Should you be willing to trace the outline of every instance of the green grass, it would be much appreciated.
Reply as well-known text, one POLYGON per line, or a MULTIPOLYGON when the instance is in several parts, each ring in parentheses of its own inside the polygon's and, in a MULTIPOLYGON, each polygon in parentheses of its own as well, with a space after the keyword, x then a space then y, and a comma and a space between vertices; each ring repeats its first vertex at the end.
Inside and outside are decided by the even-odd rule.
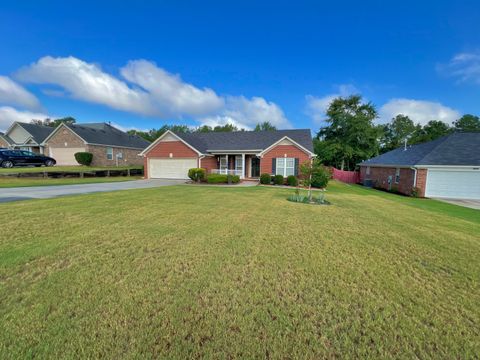
POLYGON ((332 183, 327 192, 331 206, 313 206, 289 202, 285 199, 294 190, 263 187, 206 187, 180 186, 106 193, 4 204, 0 205, 0 358, 239 358, 475 358, 480 352, 480 212, 434 201, 406 198, 357 187, 332 183))
POLYGON ((48 179, 40 178, 4 178, 0 177, 0 188, 23 187, 42 186, 61 185, 84 184, 94 183, 115 182, 137 180, 141 178, 137 176, 120 176, 116 177, 101 177, 79 178, 46 178, 48 179))
POLYGON ((0 168, 0 174, 13 174, 18 173, 41 172, 47 171, 50 172, 78 172, 83 171, 88 172, 88 171, 111 170, 141 169, 143 166, 124 166, 98 167, 76 166, 55 166, 53 167, 26 167, 4 168, 0 168))

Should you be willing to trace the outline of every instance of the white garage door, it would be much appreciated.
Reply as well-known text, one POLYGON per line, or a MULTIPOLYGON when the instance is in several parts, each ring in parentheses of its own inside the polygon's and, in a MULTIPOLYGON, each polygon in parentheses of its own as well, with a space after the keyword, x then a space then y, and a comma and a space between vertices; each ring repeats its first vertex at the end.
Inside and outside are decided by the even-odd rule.
POLYGON ((80 152, 84 152, 86 148, 71 148, 60 147, 56 148, 50 148, 49 151, 49 156, 55 159, 58 166, 59 165, 79 165, 74 156, 75 153, 80 152))
POLYGON ((196 158, 171 159, 169 158, 167 159, 149 159, 149 169, 148 173, 150 178, 182 179, 188 179, 188 170, 191 168, 195 168, 198 166, 196 158))
POLYGON ((429 169, 427 174, 426 195, 428 197, 434 197, 468 199, 480 199, 480 170, 435 170, 429 169))

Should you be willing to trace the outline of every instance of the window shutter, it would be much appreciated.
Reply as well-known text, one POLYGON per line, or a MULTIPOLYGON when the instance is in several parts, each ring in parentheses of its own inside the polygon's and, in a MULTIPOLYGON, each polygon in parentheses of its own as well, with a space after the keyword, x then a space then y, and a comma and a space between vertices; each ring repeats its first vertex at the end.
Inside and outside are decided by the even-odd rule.
POLYGON ((299 175, 299 158, 295 158, 295 162, 294 175, 297 176, 299 175))
POLYGON ((276 173, 276 158, 272 158, 272 174, 275 175, 276 173))

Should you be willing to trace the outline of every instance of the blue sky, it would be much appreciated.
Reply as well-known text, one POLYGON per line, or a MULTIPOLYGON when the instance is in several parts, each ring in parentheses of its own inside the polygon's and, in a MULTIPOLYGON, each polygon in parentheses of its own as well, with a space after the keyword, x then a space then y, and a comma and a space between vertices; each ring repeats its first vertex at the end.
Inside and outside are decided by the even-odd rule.
POLYGON ((4 129, 13 121, 45 116, 74 116, 80 122, 109 121, 124 128, 147 129, 169 123, 182 123, 191 125, 233 123, 250 128, 257 122, 267 120, 282 128, 293 127, 318 130, 329 102, 334 96, 359 93, 377 106, 382 123, 397 113, 405 113, 421 124, 433 118, 450 122, 463 113, 480 114, 480 3, 473 1, 410 1, 394 2, 378 1, 324 2, 317 1, 275 2, 243 1, 239 2, 123 1, 98 1, 92 2, 40 1, 4 2, 0 5, 0 36, 2 40, 0 62, 0 129, 4 129))

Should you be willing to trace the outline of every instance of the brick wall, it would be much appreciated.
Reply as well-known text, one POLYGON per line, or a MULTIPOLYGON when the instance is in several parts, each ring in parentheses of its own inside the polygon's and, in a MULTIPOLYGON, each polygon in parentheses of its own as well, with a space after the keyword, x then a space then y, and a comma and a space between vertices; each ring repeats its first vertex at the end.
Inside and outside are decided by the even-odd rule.
POLYGON ((85 145, 84 141, 81 139, 74 133, 70 129, 63 127, 52 136, 48 141, 45 146, 44 151, 45 155, 50 156, 50 147, 57 147, 61 148, 70 147, 76 148, 80 147, 84 147, 85 145))
POLYGON ((93 158, 91 166, 116 166, 116 155, 122 152, 123 158, 118 160, 118 165, 120 166, 143 165, 143 158, 137 155, 143 150, 137 149, 132 149, 117 147, 112 147, 113 151, 113 159, 108 161, 107 156, 107 146, 95 145, 87 145, 86 150, 87 152, 91 152, 93 154, 93 158))
POLYGON ((170 154, 172 154, 172 158, 182 158, 197 157, 198 155, 197 153, 180 141, 164 141, 166 142, 161 141, 151 148, 146 155, 149 157, 170 157, 170 154))
POLYGON ((10 145, 2 138, 0 136, 0 148, 9 148, 10 145))
POLYGON ((217 169, 219 166, 217 162, 217 157, 215 156, 210 156, 201 159, 201 168, 205 168, 208 175, 210 173, 212 169, 217 169))
POLYGON ((280 157, 299 158, 299 165, 310 159, 309 154, 305 153, 304 151, 293 145, 278 145, 263 155, 260 161, 260 172, 261 174, 265 173, 272 174, 272 159, 280 157))
POLYGON ((396 168, 384 167, 370 167, 370 175, 366 175, 367 166, 362 166, 360 170, 360 178, 362 183, 366 180, 372 180, 374 186, 387 190, 389 189, 388 178, 390 175, 392 178, 391 189, 397 188, 399 192, 406 195, 410 195, 413 187, 414 181, 414 170, 407 168, 400 168, 400 180, 398 184, 395 183, 395 178, 396 168))
POLYGON ((418 169, 417 172, 417 177, 416 186, 419 190, 419 192, 418 196, 421 197, 425 197, 425 193, 427 176, 428 170, 426 169, 418 169))

